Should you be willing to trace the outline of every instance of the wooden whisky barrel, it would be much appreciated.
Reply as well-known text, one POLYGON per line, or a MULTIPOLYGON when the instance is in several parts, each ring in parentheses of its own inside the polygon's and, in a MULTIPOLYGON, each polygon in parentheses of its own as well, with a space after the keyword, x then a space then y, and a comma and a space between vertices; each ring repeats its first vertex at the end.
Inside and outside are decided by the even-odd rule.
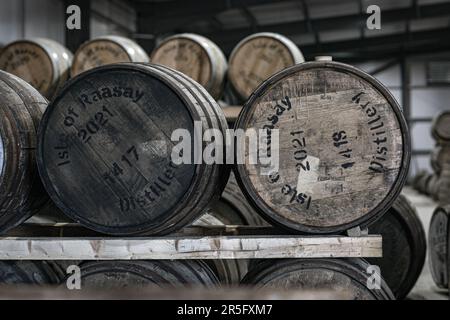
POLYGON ((229 61, 228 78, 233 88, 242 99, 246 100, 258 86, 268 78, 277 72, 293 65, 304 62, 304 58, 301 52, 295 44, 287 38, 279 34, 263 32, 251 35, 241 40, 233 50, 230 56, 229 61))
POLYGON ((428 195, 429 195, 429 183, 433 175, 425 171, 424 170, 423 174, 420 174, 417 178, 415 186, 418 192, 419 191, 421 193, 428 195))
POLYGON ((223 53, 217 45, 210 40, 197 34, 184 33, 169 37, 162 42, 156 47, 151 55, 151 59, 152 63, 161 64, 182 72, 200 84, 217 100, 222 94, 224 78, 227 68, 227 62, 223 53))
POLYGON ((450 111, 445 111, 441 113, 434 119, 432 126, 432 135, 434 138, 438 143, 446 143, 450 142, 450 111))
MULTIPOLYGON (((214 271, 221 283, 228 284, 226 285, 238 284, 246 274, 248 269, 248 260, 244 259, 217 259, 213 260, 204 260, 214 271)), ((231 214, 227 214, 226 218, 222 215, 218 214, 212 210, 208 210, 208 212, 203 215, 193 223, 193 225, 200 226, 212 226, 229 225, 228 220, 231 214)))
POLYGON ((246 199, 236 181, 234 174, 231 174, 227 184, 219 200, 213 203, 210 210, 212 215, 218 217, 227 225, 240 225, 261 226, 268 225, 246 199))
POLYGON ((53 266, 48 261, 30 261, 24 260, 16 261, 10 260, 12 261, 0 261, 0 285, 15 285, 19 284, 28 285, 50 285, 59 284, 62 279, 60 274, 54 270, 53 266))
POLYGON ((430 159, 430 163, 431 167, 435 173, 439 173, 440 171, 439 163, 438 159, 440 152, 441 147, 438 144, 431 152, 430 159))
POLYGON ((449 245, 450 241, 449 234, 449 224, 450 206, 446 206, 444 207, 438 207, 434 212, 430 223, 428 235, 428 252, 429 264, 432 277, 437 286, 441 288, 448 289, 450 272, 449 268, 450 264, 449 245))
POLYGON ((273 223, 297 232, 318 233, 333 233, 343 231, 355 226, 366 226, 380 217, 390 208, 400 192, 406 180, 410 159, 410 141, 407 125, 398 103, 385 87, 371 76, 349 65, 330 61, 316 61, 303 63, 281 71, 262 84, 246 103, 236 123, 236 128, 249 133, 257 133, 261 142, 258 147, 249 144, 248 139, 236 143, 236 178, 248 199, 264 217, 273 223))
POLYGON ((427 185, 427 189, 426 194, 427 194, 433 198, 434 200, 438 200, 438 194, 440 186, 440 177, 436 174, 432 174, 430 179, 429 180, 427 185))
POLYGON ((65 47, 53 40, 41 38, 35 38, 35 39, 15 41, 6 46, 0 53, 0 69, 15 75, 21 78, 30 84, 35 88, 43 95, 49 99, 53 97, 57 91, 65 82, 69 76, 69 70, 72 63, 72 53, 65 47))
POLYGON ((107 261, 85 262, 80 264, 81 282, 82 289, 113 289, 129 287, 142 287, 154 285, 162 287, 186 287, 199 286, 212 287, 218 285, 218 281, 215 275, 208 265, 202 261, 198 260, 148 260, 144 261, 107 261))
POLYGON ((382 276, 394 294, 397 299, 404 299, 408 294, 415 284, 422 270, 425 261, 426 253, 426 238, 422 223, 413 205, 407 200, 405 196, 400 195, 394 203, 393 207, 380 219, 368 227, 371 234, 381 234, 383 239, 383 258, 368 258, 367 261, 372 264, 380 267, 382 276))
POLYGON ((35 153, 37 138, 37 130, 42 115, 47 105, 46 99, 35 89, 23 80, 11 74, 0 71, 0 120, 0 234, 20 224, 42 208, 48 201, 48 197, 41 183, 35 161, 35 153))
POLYGON ((254 268, 250 270, 241 283, 246 284, 254 285, 260 288, 276 288, 302 290, 332 290, 337 294, 340 292, 348 292, 352 300, 393 300, 394 296, 384 280, 380 278, 379 289, 369 289, 367 284, 370 282, 369 278, 372 273, 369 268, 369 263, 362 259, 289 259, 287 260, 269 260, 256 264, 254 268))
MULTIPOLYGON (((193 140, 195 130, 201 135, 208 129, 215 129, 218 133, 225 132, 227 125, 222 110, 202 87, 179 72, 160 65, 128 64, 124 63, 102 67, 81 74, 70 82, 52 103, 52 107, 44 115, 39 136, 38 164, 43 182, 53 200, 63 212, 74 220, 95 231, 112 234, 160 234, 169 233, 191 222, 205 211, 210 202, 219 197, 228 178, 229 168, 219 163, 207 163, 204 158, 195 156, 198 149, 206 154, 211 143, 197 142, 197 147, 191 152, 190 137, 185 140, 177 134, 189 134, 193 140), (180 154, 188 161, 181 163, 177 162, 180 154)), ((225 154, 225 146, 215 148, 216 155, 225 154)))
POLYGON ((149 62, 149 58, 145 51, 138 44, 132 40, 121 36, 101 36, 86 42, 76 51, 71 68, 71 76, 73 77, 83 72, 99 66, 123 62, 149 62))
POLYGON ((439 183, 438 188, 436 194, 436 200, 442 205, 450 205, 450 163, 448 162, 447 162, 442 164, 442 168, 441 173, 439 179, 439 183))

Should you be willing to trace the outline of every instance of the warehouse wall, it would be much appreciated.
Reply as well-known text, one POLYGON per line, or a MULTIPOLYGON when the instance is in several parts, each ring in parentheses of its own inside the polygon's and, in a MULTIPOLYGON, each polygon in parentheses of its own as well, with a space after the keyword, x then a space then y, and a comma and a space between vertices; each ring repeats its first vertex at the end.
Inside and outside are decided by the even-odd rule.
MULTIPOLYGON (((411 119, 433 117, 445 110, 450 110, 450 86, 439 86, 427 85, 427 64, 426 60, 435 61, 445 60, 447 55, 443 54, 428 57, 414 58, 409 59, 410 67, 410 81, 411 119)), ((412 149, 421 151, 426 150, 431 151, 434 145, 434 141, 431 135, 431 122, 413 122, 410 127, 412 143, 412 149)), ((399 103, 402 104, 401 95, 401 73, 400 66, 397 65, 376 75, 376 78, 386 85, 393 94, 399 103)), ((410 172, 412 177, 419 169, 424 169, 432 172, 430 164, 430 155, 414 155, 411 162, 411 168, 410 172)), ((359 67, 368 72, 388 61, 383 62, 378 62, 358 64, 359 67)))
POLYGON ((111 35, 109 34, 120 35, 130 37, 136 32, 136 22, 137 16, 135 10, 129 5, 122 1, 114 0, 97 0, 91 2, 91 38, 103 35, 111 35))
MULTIPOLYGON (((61 43, 65 43, 65 21, 66 17, 65 12, 64 1, 60 0, 0 0, 0 47, 12 41, 23 38, 40 37, 45 37, 53 39, 61 43)), ((92 11, 91 16, 90 32, 91 38, 102 35, 111 34, 130 36, 136 31, 136 13, 130 6, 122 1, 116 0, 97 0, 91 2, 92 11)))
POLYGON ((10 42, 21 38, 42 37, 50 38, 63 43, 65 35, 65 16, 62 14, 64 10, 62 1, 58 0, 0 0, 0 45, 4 45, 10 42))

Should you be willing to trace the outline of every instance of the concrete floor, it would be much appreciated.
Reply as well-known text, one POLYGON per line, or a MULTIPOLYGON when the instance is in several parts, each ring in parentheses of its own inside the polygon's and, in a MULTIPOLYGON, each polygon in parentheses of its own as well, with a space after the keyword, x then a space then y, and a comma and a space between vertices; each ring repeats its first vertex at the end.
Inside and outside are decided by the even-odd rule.
MULTIPOLYGON (((434 283, 432 279, 429 267, 428 254, 423 269, 423 270, 415 286, 408 296, 408 299, 419 300, 448 300, 449 298, 448 292, 438 288, 434 283)), ((423 223, 426 234, 428 238, 429 225, 433 212, 437 206, 437 203, 429 197, 421 194, 409 187, 405 187, 402 192, 412 203, 416 208, 417 212, 423 223)))

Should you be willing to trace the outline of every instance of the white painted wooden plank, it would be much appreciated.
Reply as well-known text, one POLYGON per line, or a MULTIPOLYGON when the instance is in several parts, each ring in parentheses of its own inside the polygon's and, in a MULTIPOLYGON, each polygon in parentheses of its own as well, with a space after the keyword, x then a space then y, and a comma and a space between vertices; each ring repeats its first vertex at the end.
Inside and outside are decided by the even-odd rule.
POLYGON ((210 236, 203 237, 130 238, 125 239, 111 238, 32 238, 12 237, 0 238, 0 260, 84 260, 175 259, 250 259, 273 258, 321 258, 334 257, 338 258, 357 257, 380 257, 382 253, 382 236, 347 237, 343 236, 323 237, 267 236, 210 236))

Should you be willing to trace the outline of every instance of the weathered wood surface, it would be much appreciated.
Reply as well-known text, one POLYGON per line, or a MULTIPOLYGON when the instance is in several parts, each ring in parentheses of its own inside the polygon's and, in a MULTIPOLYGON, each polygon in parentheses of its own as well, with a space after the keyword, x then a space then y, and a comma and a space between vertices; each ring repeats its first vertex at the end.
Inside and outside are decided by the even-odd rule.
POLYGON ((16 41, 8 45, 4 49, 0 54, 0 69, 13 74, 23 79, 34 87, 42 94, 48 98, 52 98, 60 87, 65 83, 69 76, 69 70, 72 63, 73 55, 68 49, 53 40, 41 38, 16 41))
POLYGON ((438 200, 438 193, 440 188, 441 180, 440 176, 435 173, 433 173, 428 181, 427 186, 426 194, 430 195, 434 200, 438 200))
POLYGON ((247 200, 243 194, 241 189, 238 184, 233 173, 231 173, 227 184, 221 195, 220 199, 213 203, 209 211, 210 215, 219 219, 224 225, 238 225, 261 226, 270 226, 258 213, 247 200))
POLYGON ((19 261, 0 261, 0 286, 5 285, 16 285, 20 284, 27 285, 55 285, 60 283, 63 279, 62 274, 55 269, 55 263, 43 261, 25 261, 21 260, 19 261))
POLYGON ((394 203, 393 207, 380 219, 368 227, 371 233, 380 234, 383 239, 383 258, 367 258, 368 262, 372 264, 380 267, 382 276, 393 292, 397 299, 404 299, 408 294, 415 284, 422 270, 425 261, 426 253, 426 238, 424 229, 421 221, 413 205, 409 202, 405 196, 400 195, 394 203))
POLYGON ((440 176, 439 187, 437 191, 437 196, 438 202, 442 205, 450 205, 450 162, 443 164, 441 174, 440 176))
POLYGON ((437 145, 433 150, 431 154, 431 166, 435 173, 440 174, 442 169, 442 166, 450 163, 450 145, 437 145))
POLYGON ((449 285, 449 280, 450 272, 449 268, 450 264, 449 247, 450 240, 449 235, 449 225, 450 221, 449 217, 450 213, 450 206, 438 207, 434 212, 430 223, 428 235, 428 250, 430 269, 432 277, 438 287, 447 289, 449 285))
POLYGON ((116 36, 102 36, 86 42, 76 51, 71 68, 71 76, 73 77, 83 72, 99 66, 123 62, 149 62, 149 58, 145 51, 138 44, 132 40, 124 37, 116 36))
MULTIPOLYGON (((221 225, 225 226, 230 224, 239 225, 263 226, 267 225, 250 205, 246 200, 237 184, 233 174, 231 174, 227 184, 219 200, 213 203, 207 213, 200 217, 194 224, 200 226, 214 226, 221 225)), ((213 266, 217 273, 222 283, 231 284, 235 284, 240 282, 247 272, 248 268, 248 260, 240 259, 223 259, 219 260, 213 260, 213 266)))
POLYGON ((79 265, 80 269, 81 281, 83 289, 115 289, 131 287, 136 288, 142 288, 151 285, 155 285, 165 287, 182 287, 197 286, 214 287, 219 284, 217 277, 207 264, 203 261, 199 260, 150 260, 145 261, 95 261, 83 262, 79 265))
POLYGON ((356 257, 378 257, 382 255, 382 241, 380 236, 349 237, 342 236, 326 237, 265 236, 227 237, 173 237, 167 236, 163 238, 128 238, 124 239, 110 238, 30 238, 14 237, 0 238, 0 260, 114 260, 203 259, 236 259, 291 258, 314 258, 333 257, 337 258, 356 257))
POLYGON ((432 135, 438 143, 449 143, 450 141, 450 111, 445 111, 441 113, 434 119, 432 126, 432 135))
MULTIPOLYGON (((176 164, 172 162, 172 147, 176 144, 170 139, 175 129, 185 129, 194 139, 194 130, 200 131, 200 138, 206 129, 214 129, 224 132, 227 127, 225 117, 217 104, 202 87, 179 72, 160 65, 128 64, 116 64, 85 72, 64 89, 52 103, 51 111, 44 114, 38 153, 38 162, 44 184, 55 203, 72 219, 96 231, 113 234, 160 233, 169 233, 191 222, 206 210, 209 203, 220 196, 228 177, 229 169, 221 164, 208 165, 203 161, 199 164, 194 164, 194 151, 190 158, 190 164, 176 164), (194 127, 194 120, 200 124, 200 128, 194 127)), ((201 142, 202 151, 207 143, 201 142)))
POLYGON ((303 55, 295 44, 287 38, 279 34, 271 33, 258 33, 247 37, 237 44, 230 55, 229 62, 228 78, 234 89, 243 99, 247 99, 256 88, 264 81, 277 72, 298 63, 304 62, 303 55))
POLYGON ((384 280, 381 279, 380 288, 371 290, 368 286, 370 274, 368 271, 370 266, 367 262, 361 259, 351 259, 347 260, 335 259, 291 259, 293 260, 265 261, 258 264, 244 277, 243 283, 248 284, 255 285, 260 288, 267 289, 271 288, 280 289, 313 290, 321 289, 326 290, 333 290, 349 292, 352 300, 393 300, 394 296, 384 280))
POLYGON ((188 76, 203 86, 214 98, 218 99, 222 94, 224 78, 227 70, 227 62, 223 53, 217 45, 210 40, 197 34, 184 33, 174 35, 166 39, 156 47, 151 55, 151 62, 164 65, 179 71, 188 76))
POLYGON ((62 287, 43 287, 20 286, 15 285, 13 286, 0 286, 0 299, 15 300, 77 300, 81 299, 86 300, 307 300, 349 300, 352 298, 348 291, 330 289, 326 290, 264 289, 255 290, 254 288, 249 287, 229 288, 225 287, 219 288, 209 288, 196 286, 187 288, 180 287, 174 288, 162 288, 153 286, 138 288, 121 288, 121 290, 109 290, 105 289, 101 290, 90 289, 76 290, 68 290, 62 287))
POLYGON ((37 130, 42 114, 47 106, 47 101, 37 90, 23 80, 11 74, 0 71, 0 172, 0 234, 18 225, 35 213, 48 201, 48 197, 40 181, 35 160, 35 153, 37 138, 37 130))
POLYGON ((413 184, 416 190, 423 194, 430 195, 429 192, 429 184, 431 179, 433 175, 424 170, 418 173, 415 178, 413 184))
POLYGON ((335 62, 322 61, 303 63, 282 71, 259 87, 245 105, 236 124, 236 128, 245 130, 252 129, 269 136, 269 144, 260 143, 258 152, 273 154, 272 159, 279 153, 279 166, 262 165, 259 158, 257 165, 249 162, 254 153, 250 152, 248 143, 237 144, 238 149, 245 147, 245 164, 237 164, 237 178, 251 203, 260 209, 260 213, 273 222, 295 231, 318 233, 331 233, 346 230, 356 226, 365 227, 385 213, 399 194, 406 180, 410 158, 410 145, 408 128, 398 103, 382 84, 372 77, 353 67, 335 62), (275 138, 278 131, 279 137, 279 148, 275 138))

